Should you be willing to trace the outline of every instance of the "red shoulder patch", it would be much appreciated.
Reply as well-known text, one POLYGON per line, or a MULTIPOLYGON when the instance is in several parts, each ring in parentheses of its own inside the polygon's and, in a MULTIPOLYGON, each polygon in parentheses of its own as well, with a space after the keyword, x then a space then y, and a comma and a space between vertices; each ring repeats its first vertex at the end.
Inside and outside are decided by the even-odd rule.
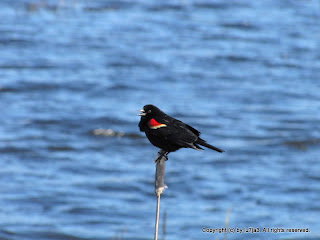
POLYGON ((162 127, 166 127, 167 125, 157 122, 156 120, 152 118, 152 119, 149 120, 148 124, 151 129, 156 129, 162 127))
POLYGON ((148 125, 151 127, 157 126, 162 124, 156 121, 156 120, 152 118, 152 119, 149 120, 148 125))

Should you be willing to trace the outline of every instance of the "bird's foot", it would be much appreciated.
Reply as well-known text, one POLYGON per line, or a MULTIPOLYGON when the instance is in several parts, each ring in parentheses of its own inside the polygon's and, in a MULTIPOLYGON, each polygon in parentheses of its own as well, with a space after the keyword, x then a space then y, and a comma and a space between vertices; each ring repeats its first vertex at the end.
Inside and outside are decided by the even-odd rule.
POLYGON ((168 160, 168 152, 164 151, 165 150, 160 150, 157 154, 156 158, 155 158, 154 162, 157 163, 163 158, 161 157, 165 157, 166 161, 168 160))

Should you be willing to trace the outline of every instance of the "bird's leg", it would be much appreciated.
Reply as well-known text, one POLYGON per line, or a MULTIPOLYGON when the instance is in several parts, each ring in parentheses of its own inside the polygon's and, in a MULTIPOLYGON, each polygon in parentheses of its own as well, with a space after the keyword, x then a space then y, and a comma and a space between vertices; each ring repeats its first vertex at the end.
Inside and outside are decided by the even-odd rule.
POLYGON ((169 152, 166 152, 162 155, 166 158, 165 162, 166 161, 168 160, 168 156, 169 152))
POLYGON ((167 154, 168 156, 168 152, 165 151, 161 149, 162 150, 158 150, 160 151, 158 152, 156 157, 154 161, 156 164, 159 160, 160 161, 161 158, 164 157, 165 157, 167 162, 168 158, 167 154))

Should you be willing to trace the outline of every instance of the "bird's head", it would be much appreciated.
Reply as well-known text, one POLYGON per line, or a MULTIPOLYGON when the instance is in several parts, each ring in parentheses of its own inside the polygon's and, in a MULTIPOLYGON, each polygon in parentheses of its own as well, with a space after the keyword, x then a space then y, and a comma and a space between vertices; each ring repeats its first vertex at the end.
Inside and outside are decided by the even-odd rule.
POLYGON ((149 119, 150 117, 150 119, 160 114, 163 114, 163 112, 158 108, 153 105, 146 105, 140 110, 138 110, 142 113, 137 114, 138 116, 145 117, 149 119))

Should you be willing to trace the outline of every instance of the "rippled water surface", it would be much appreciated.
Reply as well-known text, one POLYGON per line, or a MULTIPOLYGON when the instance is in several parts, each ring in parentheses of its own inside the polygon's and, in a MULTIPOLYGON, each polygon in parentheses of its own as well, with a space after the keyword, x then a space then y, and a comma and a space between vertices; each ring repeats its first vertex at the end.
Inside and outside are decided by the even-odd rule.
POLYGON ((269 0, 265 1, 183 0, 166 1, 48 0, 41 1, 33 0, 17 1, 1 0, 0 5, 0 197, 0 239, 14 240, 63 239, 153 239, 155 208, 153 159, 157 151, 138 130, 136 110, 149 103, 153 103, 168 113, 200 130, 205 140, 227 151, 221 154, 208 150, 200 152, 186 148, 170 155, 166 165, 166 189, 161 200, 161 217, 166 214, 166 239, 225 239, 224 234, 203 233, 202 228, 220 228, 225 226, 225 218, 229 211, 229 228, 309 228, 310 233, 256 233, 228 234, 227 239, 319 239, 320 235, 320 160, 320 94, 320 5, 319 1, 269 0))

